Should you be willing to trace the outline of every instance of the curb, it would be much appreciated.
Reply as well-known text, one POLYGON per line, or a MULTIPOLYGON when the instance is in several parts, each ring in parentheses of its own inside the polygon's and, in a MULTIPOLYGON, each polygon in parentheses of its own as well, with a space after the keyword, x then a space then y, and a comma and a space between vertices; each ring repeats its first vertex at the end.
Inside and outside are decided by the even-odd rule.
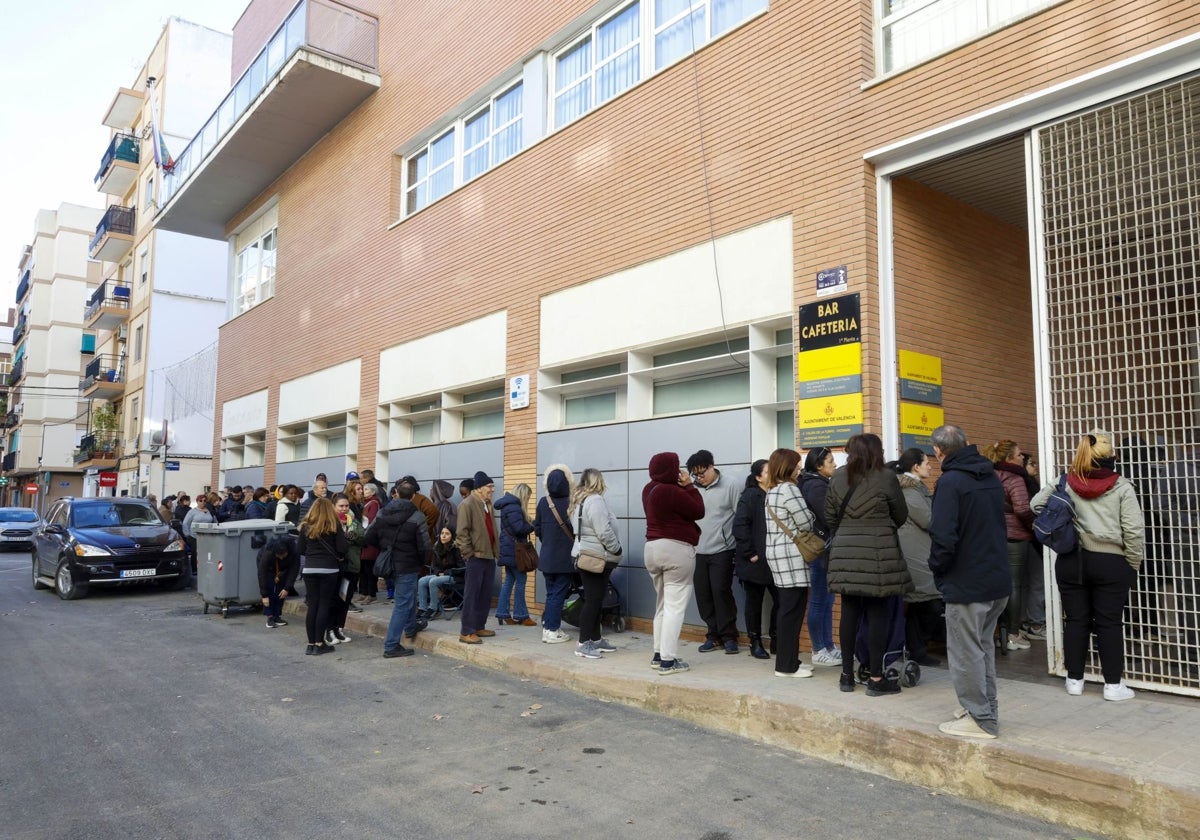
MULTIPOLYGON (((975 742, 944 736, 931 727, 900 718, 886 722, 845 707, 845 695, 784 699, 763 694, 744 693, 719 684, 697 685, 660 678, 647 668, 644 678, 581 666, 573 659, 547 655, 540 644, 517 652, 493 642, 470 646, 459 643, 456 634, 429 628, 409 644, 416 649, 571 690, 602 701, 619 703, 680 719, 711 730, 739 736, 854 769, 1008 809, 1048 821, 1121 840, 1192 840, 1200 823, 1200 789, 1144 776, 1132 760, 1124 764, 1106 764, 1062 750, 1003 741, 975 742)), ((346 629, 382 640, 388 619, 351 612, 346 629)), ((284 612, 305 616, 304 604, 288 600, 284 612)))

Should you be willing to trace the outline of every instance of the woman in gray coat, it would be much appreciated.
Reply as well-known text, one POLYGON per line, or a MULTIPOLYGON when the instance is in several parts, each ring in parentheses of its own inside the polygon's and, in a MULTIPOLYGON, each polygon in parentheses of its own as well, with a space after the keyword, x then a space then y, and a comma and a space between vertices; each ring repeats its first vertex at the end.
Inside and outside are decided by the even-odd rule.
POLYGON ((906 643, 909 657, 922 665, 938 665, 941 661, 927 653, 927 644, 940 615, 939 605, 941 597, 928 564, 931 542, 929 531, 931 519, 931 496, 926 484, 931 471, 931 461, 923 451, 917 448, 911 448, 904 451, 899 460, 892 463, 898 476, 898 481, 908 508, 908 518, 898 531, 900 546, 915 588, 905 595, 906 643))
POLYGON ((840 690, 848 692, 854 691, 853 652, 860 621, 866 619, 870 677, 867 686, 868 696, 900 693, 899 681, 883 679, 883 660, 888 634, 888 596, 904 595, 914 587, 898 542, 897 529, 908 517, 908 508, 894 471, 885 468, 881 439, 873 434, 853 435, 846 444, 848 463, 833 474, 826 499, 826 520, 835 535, 829 552, 828 585, 830 590, 842 596, 840 634, 843 657, 840 690))

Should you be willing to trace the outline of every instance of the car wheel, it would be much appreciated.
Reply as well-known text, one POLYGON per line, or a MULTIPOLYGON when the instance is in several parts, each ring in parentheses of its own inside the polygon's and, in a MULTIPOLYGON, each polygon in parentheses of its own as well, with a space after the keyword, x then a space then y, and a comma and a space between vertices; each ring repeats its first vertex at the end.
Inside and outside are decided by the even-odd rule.
POLYGON ((86 586, 75 582, 69 561, 62 561, 57 570, 55 578, 56 590, 60 598, 64 600, 74 600, 84 597, 88 590, 86 586))
POLYGON ((32 555, 32 575, 33 587, 36 591, 50 588, 39 576, 39 568, 37 555, 35 551, 32 555))

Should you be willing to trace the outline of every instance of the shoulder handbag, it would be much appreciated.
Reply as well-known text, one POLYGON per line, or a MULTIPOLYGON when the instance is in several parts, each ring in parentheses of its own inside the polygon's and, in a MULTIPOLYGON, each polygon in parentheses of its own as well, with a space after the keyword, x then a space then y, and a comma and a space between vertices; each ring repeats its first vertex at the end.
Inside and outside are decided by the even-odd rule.
POLYGON ((583 548, 581 543, 582 523, 582 502, 579 507, 579 524, 576 530, 575 541, 572 550, 572 555, 575 559, 575 565, 578 570, 601 575, 606 569, 606 560, 605 556, 583 548))
POLYGON ((395 544, 400 532, 399 526, 393 536, 392 542, 386 549, 382 550, 376 558, 372 570, 376 577, 391 578, 394 574, 393 566, 391 557, 395 544))
POLYGON ((767 511, 776 524, 781 530, 793 543, 799 551, 805 563, 810 564, 825 551, 825 541, 811 530, 807 531, 794 532, 788 528, 776 514, 772 506, 768 503, 766 507, 767 511))

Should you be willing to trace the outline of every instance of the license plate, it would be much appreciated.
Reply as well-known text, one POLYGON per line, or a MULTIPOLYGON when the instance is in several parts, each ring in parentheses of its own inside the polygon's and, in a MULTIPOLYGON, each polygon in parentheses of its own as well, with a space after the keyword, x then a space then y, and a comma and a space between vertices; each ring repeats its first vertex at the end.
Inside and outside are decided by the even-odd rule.
POLYGON ((143 569, 130 569, 122 570, 120 574, 120 578, 133 578, 154 576, 156 574, 157 570, 153 568, 147 568, 143 569))

